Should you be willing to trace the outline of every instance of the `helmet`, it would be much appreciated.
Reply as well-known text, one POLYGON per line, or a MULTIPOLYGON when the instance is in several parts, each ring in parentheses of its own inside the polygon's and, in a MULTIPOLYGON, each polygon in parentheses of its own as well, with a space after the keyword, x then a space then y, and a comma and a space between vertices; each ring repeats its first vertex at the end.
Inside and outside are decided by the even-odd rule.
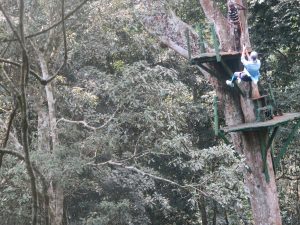
POLYGON ((258 57, 258 53, 256 51, 252 51, 250 55, 250 59, 251 57, 252 61, 256 61, 257 57, 258 57))

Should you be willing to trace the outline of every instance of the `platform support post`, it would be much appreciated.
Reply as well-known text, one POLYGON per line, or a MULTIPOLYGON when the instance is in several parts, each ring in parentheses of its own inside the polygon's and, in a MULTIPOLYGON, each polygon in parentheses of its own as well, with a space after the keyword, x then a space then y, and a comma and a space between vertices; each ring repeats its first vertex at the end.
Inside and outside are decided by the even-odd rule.
POLYGON ((213 23, 210 24, 211 30, 213 41, 214 46, 216 55, 217 62, 220 62, 221 60, 221 55, 220 57, 218 42, 216 33, 215 28, 213 23))
POLYGON ((279 129, 279 126, 278 126, 274 128, 272 133, 270 137, 269 138, 267 145, 267 147, 265 148, 269 149, 270 148, 275 137, 279 129))
POLYGON ((214 131, 216 136, 218 136, 219 132, 218 116, 217 104, 218 98, 217 96, 214 96, 214 100, 213 104, 214 108, 214 131))
POLYGON ((198 43, 200 49, 200 53, 205 53, 205 48, 203 34, 203 26, 201 24, 197 24, 198 36, 199 36, 198 43))

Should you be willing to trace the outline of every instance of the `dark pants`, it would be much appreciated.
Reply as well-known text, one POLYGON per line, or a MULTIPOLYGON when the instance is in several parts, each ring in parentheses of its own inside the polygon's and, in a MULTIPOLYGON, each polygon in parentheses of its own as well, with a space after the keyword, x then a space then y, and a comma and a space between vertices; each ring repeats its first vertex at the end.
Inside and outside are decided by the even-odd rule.
POLYGON ((246 75, 244 72, 235 72, 232 77, 231 81, 233 82, 239 78, 243 81, 252 81, 252 80, 251 76, 246 75))

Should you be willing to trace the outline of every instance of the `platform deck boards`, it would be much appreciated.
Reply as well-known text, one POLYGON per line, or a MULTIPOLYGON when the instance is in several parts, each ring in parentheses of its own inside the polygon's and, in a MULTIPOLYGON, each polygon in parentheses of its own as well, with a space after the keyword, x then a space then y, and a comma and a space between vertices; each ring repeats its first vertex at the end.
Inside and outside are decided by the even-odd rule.
POLYGON ((227 133, 231 132, 244 131, 251 131, 258 130, 262 128, 275 127, 288 122, 296 119, 300 119, 300 113, 286 113, 281 116, 276 116, 271 120, 266 121, 262 122, 257 122, 240 124, 235 126, 230 126, 221 128, 221 130, 222 130, 227 133))
MULTIPOLYGON (((193 64, 196 64, 210 62, 215 62, 217 60, 216 57, 216 53, 204 53, 197 56, 193 56, 191 60, 193 64)), ((219 53, 223 60, 229 59, 236 58, 241 56, 241 53, 237 52, 221 52, 219 53)))

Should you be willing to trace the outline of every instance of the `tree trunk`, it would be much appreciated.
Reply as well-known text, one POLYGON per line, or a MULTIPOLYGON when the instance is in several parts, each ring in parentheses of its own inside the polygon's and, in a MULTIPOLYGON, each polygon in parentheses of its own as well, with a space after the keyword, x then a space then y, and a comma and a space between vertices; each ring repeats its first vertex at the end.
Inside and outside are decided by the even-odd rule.
POLYGON ((61 185, 55 185, 52 181, 51 183, 48 192, 49 192, 50 200, 50 224, 53 225, 61 225, 63 224, 63 220, 64 204, 63 206, 64 198, 64 191, 61 185))
POLYGON ((199 207, 201 215, 201 219, 202 223, 200 224, 204 225, 208 225, 207 215, 206 206, 205 200, 203 196, 200 199, 199 203, 199 207))
POLYGON ((38 146, 37 146, 39 151, 47 152, 51 152, 50 143, 49 121, 49 118, 47 110, 44 101, 45 103, 45 98, 43 90, 44 89, 40 90, 40 95, 38 101, 37 109, 38 119, 38 146))
POLYGON ((213 207, 213 216, 212 225, 217 225, 217 217, 218 209, 217 204, 214 200, 213 207))
MULTIPOLYGON (((41 98, 38 111, 39 121, 38 125, 39 141, 38 145, 41 149, 39 150, 50 151, 54 155, 58 145, 59 145, 58 140, 56 128, 57 121, 56 116, 55 106, 55 102, 52 83, 50 81, 45 87, 45 94, 41 94, 41 98), (44 106, 44 102, 46 102, 48 107, 48 111, 45 110, 44 106)), ((62 225, 63 221, 63 214, 64 206, 63 208, 64 198, 64 193, 63 189, 59 183, 55 179, 51 177, 50 186, 48 190, 50 210, 50 225, 62 225)), ((43 77, 46 81, 50 77, 49 73, 46 59, 41 51, 37 50, 40 65, 43 77)))
MULTIPOLYGON (((254 221, 256 225, 281 225, 281 219, 272 162, 269 150, 267 156, 268 171, 271 180, 267 183, 263 171, 263 163, 261 153, 261 145, 260 141, 267 143, 267 131, 262 130, 261 132, 240 132, 231 134, 233 143, 237 152, 245 155, 247 164, 249 168, 245 175, 245 185, 249 193, 254 221)), ((139 13, 138 16, 147 30, 158 37, 163 42, 182 56, 187 58, 187 47, 183 44, 184 36, 184 30, 188 29, 192 33, 192 29, 177 18, 172 11, 159 1, 151 1, 151 5, 148 0, 142 0, 138 1, 131 1, 139 13), (163 17, 157 17, 157 9, 163 17)), ((215 72, 211 74, 200 68, 202 73, 215 89, 220 100, 223 104, 224 114, 227 125, 231 126, 247 122, 251 122, 255 121, 254 109, 251 97, 260 96, 256 86, 250 94, 250 87, 247 83, 241 87, 243 92, 247 95, 244 97, 234 89, 226 86, 225 80, 229 78, 226 70, 218 62, 205 65, 215 72)), ((228 31, 228 25, 225 18, 215 4, 210 0, 199 0, 205 14, 209 21, 214 23, 217 34, 221 45, 222 51, 230 51, 235 48, 232 42, 232 37, 228 31)), ((246 16, 246 12, 239 12, 242 30, 240 43, 250 47, 250 43, 246 16)), ((233 72, 241 69, 240 59, 234 59, 226 62, 233 72)), ((235 0, 239 4, 244 3, 244 7, 246 2, 241 0, 235 0)), ((194 39, 192 38, 192 44, 191 48, 194 49, 194 39)))
MULTIPOLYGON (((47 100, 49 117, 49 124, 51 141, 52 147, 51 149, 52 151, 56 149, 58 144, 58 141, 56 129, 56 122, 57 124, 55 109, 55 101, 53 91, 52 83, 50 81, 45 87, 46 96, 47 100)), ((38 50, 37 49, 39 60, 39 61, 42 72, 43 79, 47 80, 50 76, 49 75, 47 64, 47 63, 44 56, 43 57, 43 53, 38 50)))
POLYGON ((263 172, 263 162, 262 158, 260 145, 259 141, 261 137, 259 135, 263 136, 263 139, 266 140, 267 130, 259 132, 250 132, 244 133, 242 137, 245 147, 244 153, 249 170, 245 176, 245 184, 248 189, 250 196, 251 206, 255 223, 256 224, 281 225, 281 219, 279 206, 274 172, 272 162, 270 151, 269 150, 267 154, 267 158, 268 172, 271 180, 267 183, 265 175, 263 172))

